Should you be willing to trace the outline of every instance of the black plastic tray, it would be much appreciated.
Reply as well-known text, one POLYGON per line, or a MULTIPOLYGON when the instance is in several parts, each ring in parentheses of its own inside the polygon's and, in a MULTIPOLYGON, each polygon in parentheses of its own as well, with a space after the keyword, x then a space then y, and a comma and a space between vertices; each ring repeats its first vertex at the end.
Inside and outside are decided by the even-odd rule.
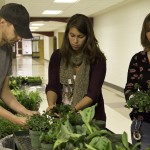
POLYGON ((40 149, 36 148, 32 148, 31 145, 31 141, 29 135, 29 131, 17 131, 16 133, 15 131, 13 135, 14 139, 14 150, 42 150, 39 148, 40 149))

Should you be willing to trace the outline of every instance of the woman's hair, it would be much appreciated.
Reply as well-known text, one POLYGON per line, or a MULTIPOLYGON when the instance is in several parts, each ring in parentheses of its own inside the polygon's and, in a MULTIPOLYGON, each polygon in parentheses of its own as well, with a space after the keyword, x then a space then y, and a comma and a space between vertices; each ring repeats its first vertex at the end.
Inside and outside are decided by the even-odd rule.
POLYGON ((150 48, 150 43, 147 38, 146 33, 149 32, 150 32, 150 12, 145 18, 143 24, 141 34, 141 43, 144 48, 150 48))
POLYGON ((66 63, 67 66, 70 60, 71 50, 72 49, 70 44, 68 36, 69 30, 73 27, 80 31, 80 32, 86 36, 86 40, 82 48, 83 53, 86 57, 86 62, 89 63, 93 63, 97 61, 98 59, 96 58, 106 59, 102 51, 100 50, 97 39, 95 37, 92 23, 90 19, 86 16, 82 14, 74 14, 69 20, 67 24, 65 32, 64 37, 61 48, 60 49, 62 56, 63 59, 65 59, 66 63))

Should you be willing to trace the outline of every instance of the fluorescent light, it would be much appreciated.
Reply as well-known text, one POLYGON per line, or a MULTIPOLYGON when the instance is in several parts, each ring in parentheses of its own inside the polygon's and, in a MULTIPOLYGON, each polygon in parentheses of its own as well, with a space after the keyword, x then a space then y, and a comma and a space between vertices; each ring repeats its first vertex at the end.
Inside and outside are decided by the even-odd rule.
POLYGON ((63 12, 59 10, 46 10, 41 14, 47 14, 45 15, 50 14, 59 14, 63 12))
POLYGON ((74 3, 80 1, 78 0, 54 0, 55 3, 74 3))
POLYGON ((38 27, 30 27, 31 31, 33 29, 34 30, 40 28, 38 27))
POLYGON ((39 23, 33 23, 30 25, 35 26, 43 26, 45 24, 39 23))

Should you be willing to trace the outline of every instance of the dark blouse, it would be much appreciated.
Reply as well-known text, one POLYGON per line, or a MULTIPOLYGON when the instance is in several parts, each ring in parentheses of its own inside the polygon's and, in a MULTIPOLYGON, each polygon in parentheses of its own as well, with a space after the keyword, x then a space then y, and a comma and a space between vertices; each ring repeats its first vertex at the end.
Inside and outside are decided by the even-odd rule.
MULTIPOLYGON (((130 96, 136 92, 136 89, 134 87, 135 83, 138 83, 140 86, 141 87, 140 90, 147 91, 148 89, 148 85, 150 85, 150 63, 148 59, 147 52, 143 51, 140 52, 135 54, 132 58, 129 65, 128 71, 127 82, 124 91, 126 100, 128 100, 130 96)), ((145 121, 150 122, 150 113, 141 113, 141 115, 145 116, 145 121)), ((133 109, 130 115, 131 117, 132 120, 134 116, 135 109, 133 109)))
MULTIPOLYGON (((90 97, 93 101, 93 102, 91 105, 91 106, 97 103, 98 105, 95 110, 95 119, 106 121, 106 116, 105 112, 104 103, 102 92, 102 86, 105 78, 106 72, 106 62, 105 60, 103 61, 99 61, 99 63, 91 65, 89 78, 90 78, 88 90, 86 96, 90 97)), ((46 93, 49 91, 53 91, 57 94, 58 98, 56 102, 58 104, 62 103, 62 86, 60 82, 59 74, 60 66, 61 55, 59 50, 56 50, 52 55, 49 63, 48 78, 48 83, 46 87, 46 93)))

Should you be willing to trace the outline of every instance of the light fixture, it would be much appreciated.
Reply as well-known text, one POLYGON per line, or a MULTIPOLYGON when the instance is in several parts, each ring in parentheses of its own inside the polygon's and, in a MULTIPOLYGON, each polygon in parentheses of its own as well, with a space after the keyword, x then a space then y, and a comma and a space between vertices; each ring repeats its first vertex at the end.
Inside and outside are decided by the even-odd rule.
POLYGON ((74 3, 80 1, 78 0, 54 0, 55 3, 74 3))
POLYGON ((31 26, 43 26, 45 24, 41 23, 32 23, 31 26))
POLYGON ((30 29, 33 30, 39 29, 39 27, 36 27, 30 26, 30 29))
POLYGON ((53 15, 62 13, 62 11, 60 10, 46 10, 41 14, 47 14, 45 15, 52 14, 53 15))

